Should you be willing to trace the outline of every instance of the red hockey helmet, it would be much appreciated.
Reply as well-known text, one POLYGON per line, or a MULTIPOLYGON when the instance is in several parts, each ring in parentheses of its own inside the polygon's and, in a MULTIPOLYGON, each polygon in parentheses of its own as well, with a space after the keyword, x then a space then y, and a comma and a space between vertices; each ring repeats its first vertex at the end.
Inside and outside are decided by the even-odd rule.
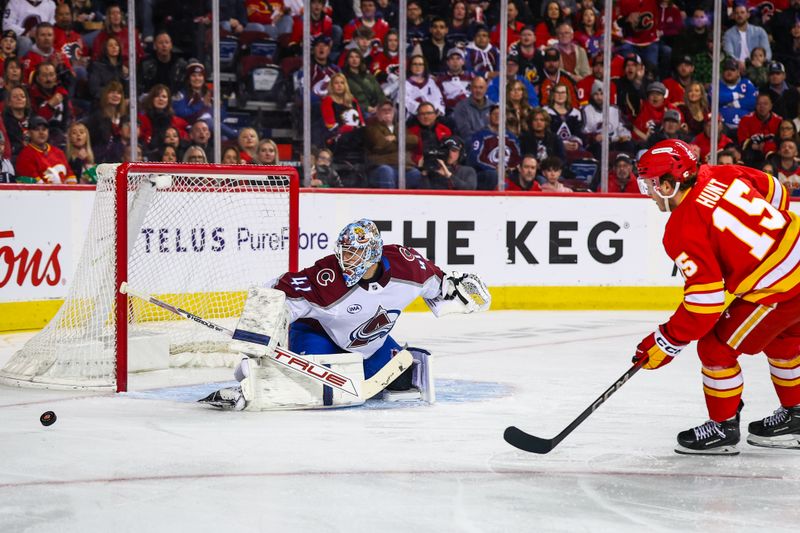
POLYGON ((657 143, 642 155, 638 164, 639 179, 650 179, 658 181, 663 175, 670 175, 678 182, 684 181, 696 173, 698 165, 698 159, 687 143, 676 139, 667 139, 657 143))

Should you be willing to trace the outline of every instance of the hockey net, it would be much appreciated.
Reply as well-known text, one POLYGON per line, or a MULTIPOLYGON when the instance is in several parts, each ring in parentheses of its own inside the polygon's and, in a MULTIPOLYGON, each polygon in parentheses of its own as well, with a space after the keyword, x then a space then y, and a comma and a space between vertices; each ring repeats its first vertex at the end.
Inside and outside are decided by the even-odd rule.
POLYGON ((0 381, 22 386, 32 385, 53 388, 111 388, 126 391, 130 352, 154 350, 158 352, 168 345, 170 364, 202 365, 205 356, 210 366, 219 360, 211 355, 227 351, 228 337, 175 316, 152 305, 118 293, 121 281, 207 319, 232 324, 241 313, 248 286, 264 283, 286 271, 297 268, 298 232, 298 179, 295 169, 283 167, 126 163, 99 166, 95 199, 85 242, 64 303, 49 324, 22 347, 0 371, 0 381))

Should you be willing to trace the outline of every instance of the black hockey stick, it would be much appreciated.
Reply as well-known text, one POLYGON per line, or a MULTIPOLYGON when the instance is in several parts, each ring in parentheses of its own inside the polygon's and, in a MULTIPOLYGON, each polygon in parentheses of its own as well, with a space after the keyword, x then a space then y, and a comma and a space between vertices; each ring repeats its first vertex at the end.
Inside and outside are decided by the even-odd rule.
POLYGON ((552 439, 544 439, 527 433, 514 426, 507 427, 504 433, 504 440, 518 449, 539 454, 546 454, 551 451, 565 438, 582 423, 614 393, 624 384, 645 364, 648 359, 644 358, 637 362, 630 368, 570 424, 552 439))

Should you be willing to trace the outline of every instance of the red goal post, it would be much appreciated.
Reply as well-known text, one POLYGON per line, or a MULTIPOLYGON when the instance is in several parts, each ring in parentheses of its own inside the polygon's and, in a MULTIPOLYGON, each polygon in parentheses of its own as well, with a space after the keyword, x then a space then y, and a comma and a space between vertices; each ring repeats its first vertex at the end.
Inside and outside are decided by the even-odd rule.
POLYGON ((171 303, 209 319, 236 321, 249 285, 263 284, 286 271, 297 270, 299 222, 299 178, 295 168, 276 166, 151 163, 127 163, 98 166, 98 181, 88 232, 64 303, 48 325, 27 342, 0 371, 0 382, 23 386, 58 388, 128 390, 128 372, 147 369, 153 362, 149 354, 167 354, 170 366, 192 353, 194 365, 206 355, 227 351, 227 339, 185 321, 179 322, 145 302, 136 302, 117 290, 124 280, 171 303))

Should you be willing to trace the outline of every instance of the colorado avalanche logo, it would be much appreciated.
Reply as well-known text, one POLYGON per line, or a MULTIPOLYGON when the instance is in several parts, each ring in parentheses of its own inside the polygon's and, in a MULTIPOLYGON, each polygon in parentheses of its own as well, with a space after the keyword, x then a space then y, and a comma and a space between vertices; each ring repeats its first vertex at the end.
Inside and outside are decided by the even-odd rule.
POLYGON ((380 306, 375 314, 365 322, 358 326, 350 335, 351 341, 346 348, 351 349, 357 349, 366 345, 374 340, 384 337, 389 334, 400 314, 400 310, 393 310, 387 311, 380 306))

